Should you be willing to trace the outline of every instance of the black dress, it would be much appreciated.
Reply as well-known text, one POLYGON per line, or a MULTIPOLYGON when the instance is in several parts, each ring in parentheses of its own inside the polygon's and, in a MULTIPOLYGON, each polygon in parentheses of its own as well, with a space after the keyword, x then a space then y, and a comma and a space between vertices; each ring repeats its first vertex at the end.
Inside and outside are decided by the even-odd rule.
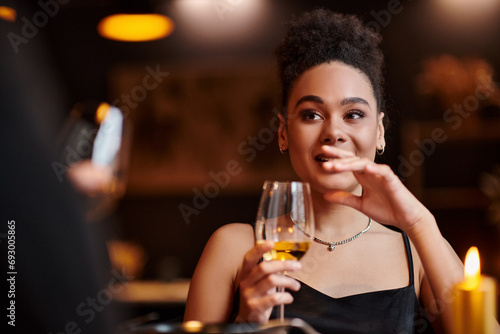
MULTIPOLYGON (((285 318, 301 318, 321 333, 340 333, 345 334, 356 333, 365 334, 372 333, 376 334, 389 333, 407 334, 414 333, 434 333, 425 311, 420 305, 415 292, 412 254, 408 237, 403 233, 409 267, 410 284, 406 287, 365 293, 338 298, 328 296, 301 282, 301 288, 298 292, 290 291, 294 299, 293 303, 285 306, 285 318)), ((233 307, 233 315, 238 314, 239 300, 239 291, 236 292, 233 307)), ((270 318, 276 318, 275 309, 270 318)))

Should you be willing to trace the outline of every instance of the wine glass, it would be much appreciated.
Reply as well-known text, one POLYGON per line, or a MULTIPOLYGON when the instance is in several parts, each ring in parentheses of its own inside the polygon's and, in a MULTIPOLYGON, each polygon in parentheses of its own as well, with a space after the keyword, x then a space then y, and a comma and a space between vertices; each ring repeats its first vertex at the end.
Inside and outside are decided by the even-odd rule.
MULTIPOLYGON (((309 248, 314 231, 314 218, 309 184, 302 182, 265 181, 263 188, 256 220, 255 230, 257 243, 261 243, 267 240, 274 241, 274 248, 263 256, 265 261, 279 260, 283 261, 288 260, 300 260, 309 248)), ((278 309, 280 321, 284 319, 284 305, 280 304, 278 309)), ((278 287, 278 292, 282 292, 284 287, 278 287)))
POLYGON ((70 113, 59 135, 57 150, 60 154, 57 160, 52 165, 61 183, 63 180, 62 175, 67 172, 69 178, 81 195, 85 209, 87 220, 93 222, 103 220, 114 210, 119 200, 125 194, 126 181, 131 134, 131 125, 121 110, 105 102, 97 101, 83 101, 75 104, 70 113))

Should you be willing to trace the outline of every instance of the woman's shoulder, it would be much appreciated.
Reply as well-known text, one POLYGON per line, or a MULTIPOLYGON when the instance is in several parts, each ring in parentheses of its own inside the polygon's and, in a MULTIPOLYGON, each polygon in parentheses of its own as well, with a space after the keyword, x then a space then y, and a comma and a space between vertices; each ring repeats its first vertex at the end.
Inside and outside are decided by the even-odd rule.
POLYGON ((230 223, 220 227, 212 234, 212 238, 224 241, 232 244, 233 243, 241 244, 241 243, 254 245, 255 242, 254 229, 252 225, 247 223, 230 223))
POLYGON ((226 253, 226 255, 241 260, 244 254, 255 245, 254 230, 252 224, 242 223, 231 223, 219 227, 212 235, 207 243, 206 248, 210 249, 213 251, 220 251, 226 253))
MULTIPOLYGON (((420 288, 420 286, 423 278, 424 272, 423 266, 420 259, 419 255, 412 241, 407 236, 408 242, 407 246, 405 243, 404 247, 407 257, 411 257, 411 261, 413 265, 415 289, 418 297, 420 288), (409 249, 406 247, 409 246, 409 249)), ((396 227, 385 225, 380 225, 383 232, 381 233, 385 233, 387 238, 397 238, 399 241, 404 232, 396 227)))
POLYGON ((381 233, 383 233, 387 235, 388 236, 402 236, 400 235, 404 232, 403 231, 396 227, 390 225, 386 225, 381 223, 376 223, 374 227, 381 233))
POLYGON ((417 255, 414 245, 408 237, 408 236, 404 237, 406 234, 400 229, 396 227, 388 225, 385 225, 378 223, 375 226, 374 230, 378 232, 379 235, 387 241, 391 240, 399 245, 408 252, 407 246, 409 246, 413 258, 416 258, 419 263, 418 253, 417 255), (403 239, 408 239, 408 244, 405 242, 401 242, 405 240, 403 239))
POLYGON ((231 301, 237 286, 237 278, 243 259, 245 253, 254 245, 253 236, 253 227, 249 224, 242 224, 237 223, 224 225, 216 230, 209 239, 199 260, 191 281, 185 313, 185 319, 194 320, 200 320, 214 322, 220 322, 227 321, 231 308, 230 299, 231 301), (213 305, 218 305, 214 309, 213 305))
POLYGON ((231 223, 223 225, 217 229, 214 233, 228 233, 237 232, 250 233, 253 237, 253 233, 254 229, 252 224, 248 223, 231 223))
POLYGON ((386 225, 373 221, 373 225, 371 228, 371 232, 373 233, 374 237, 378 239, 377 243, 378 242, 383 242, 385 243, 390 242, 396 244, 401 244, 403 236, 403 231, 395 227, 388 225, 386 225))

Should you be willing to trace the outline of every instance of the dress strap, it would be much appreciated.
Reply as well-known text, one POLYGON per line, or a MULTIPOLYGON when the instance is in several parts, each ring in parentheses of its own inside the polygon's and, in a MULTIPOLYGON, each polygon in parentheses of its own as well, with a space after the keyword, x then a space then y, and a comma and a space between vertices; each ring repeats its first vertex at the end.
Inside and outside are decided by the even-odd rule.
POLYGON ((413 285, 414 283, 414 271, 412 255, 411 248, 408 236, 403 232, 400 233, 402 233, 405 244, 406 251, 408 260, 409 271, 410 281, 410 285, 413 285))

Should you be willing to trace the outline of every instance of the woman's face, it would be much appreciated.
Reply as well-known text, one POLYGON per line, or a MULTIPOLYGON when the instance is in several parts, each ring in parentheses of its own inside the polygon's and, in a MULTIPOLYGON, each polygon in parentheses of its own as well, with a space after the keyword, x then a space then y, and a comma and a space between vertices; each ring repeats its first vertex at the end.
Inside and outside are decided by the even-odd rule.
MULTIPOLYGON (((287 105, 288 115, 286 125, 282 122, 279 133, 280 146, 289 150, 291 162, 295 171, 302 180, 311 183, 311 187, 316 191, 323 192, 329 189, 340 189, 355 193, 360 193, 360 186, 352 173, 333 173, 325 171, 322 166, 325 160, 321 149, 322 145, 331 145, 346 151, 352 152, 356 156, 374 159, 377 150, 385 146, 384 133, 384 128, 382 123, 383 113, 378 113, 376 100, 369 80, 363 73, 352 67, 340 62, 332 62, 318 65, 303 73, 294 84, 287 105)), ((337 157, 328 157, 329 161, 337 157)))

